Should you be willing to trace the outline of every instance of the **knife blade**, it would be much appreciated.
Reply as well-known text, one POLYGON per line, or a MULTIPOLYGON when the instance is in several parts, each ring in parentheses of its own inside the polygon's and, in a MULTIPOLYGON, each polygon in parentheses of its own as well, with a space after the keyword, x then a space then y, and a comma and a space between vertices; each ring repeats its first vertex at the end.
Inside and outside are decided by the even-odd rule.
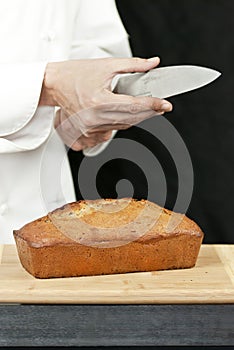
POLYGON ((161 98, 166 98, 180 94, 200 88, 210 83, 219 77, 221 73, 215 70, 209 68, 189 65, 181 65, 177 66, 173 66, 157 68, 151 70, 146 73, 134 73, 121 75, 114 90, 115 93, 136 96, 149 96, 161 98))

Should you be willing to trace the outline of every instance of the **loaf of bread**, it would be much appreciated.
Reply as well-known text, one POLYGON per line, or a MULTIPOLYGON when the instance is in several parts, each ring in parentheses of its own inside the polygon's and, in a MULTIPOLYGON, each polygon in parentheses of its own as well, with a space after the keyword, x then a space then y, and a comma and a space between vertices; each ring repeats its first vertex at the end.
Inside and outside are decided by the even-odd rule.
POLYGON ((146 200, 139 201, 128 198, 122 199, 103 199, 91 201, 81 201, 68 204, 39 219, 27 224, 19 230, 13 232, 21 264, 29 273, 38 278, 66 277, 122 273, 171 269, 191 268, 195 265, 203 237, 203 233, 197 224, 183 215, 172 212, 146 200))

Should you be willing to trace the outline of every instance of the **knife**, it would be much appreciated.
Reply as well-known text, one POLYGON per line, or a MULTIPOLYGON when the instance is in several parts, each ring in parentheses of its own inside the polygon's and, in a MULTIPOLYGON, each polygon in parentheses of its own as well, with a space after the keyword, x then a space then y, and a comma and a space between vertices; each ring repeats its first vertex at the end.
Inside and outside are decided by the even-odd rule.
MULTIPOLYGON (((167 98, 200 88, 210 83, 219 77, 221 73, 212 69, 204 67, 191 65, 180 65, 176 66, 171 66, 152 69, 146 73, 133 73, 120 75, 113 92, 120 94, 125 94, 135 96, 149 96, 161 98, 167 98)), ((91 148, 87 148, 83 152, 85 156, 95 156, 104 150, 111 141, 109 140, 91 148)), ((113 130, 112 136, 113 138, 117 131, 113 130)))
POLYGON ((219 77, 221 73, 215 70, 208 68, 198 66, 184 65, 179 66, 173 66, 157 68, 151 70, 146 73, 135 73, 122 75, 119 79, 114 91, 115 93, 132 95, 133 96, 149 96, 161 98, 166 98, 197 89, 210 83, 219 77))

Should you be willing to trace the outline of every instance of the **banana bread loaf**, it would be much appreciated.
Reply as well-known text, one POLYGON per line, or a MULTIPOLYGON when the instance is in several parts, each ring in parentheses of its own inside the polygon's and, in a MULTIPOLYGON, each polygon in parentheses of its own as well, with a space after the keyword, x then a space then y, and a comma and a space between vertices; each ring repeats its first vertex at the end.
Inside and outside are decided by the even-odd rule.
POLYGON ((122 199, 103 199, 91 201, 81 201, 68 204, 39 219, 27 224, 19 230, 13 232, 20 260, 23 266, 29 273, 38 278, 67 277, 76 276, 123 273, 141 271, 148 271, 170 269, 189 268, 195 265, 203 237, 203 233, 196 223, 181 214, 172 212, 146 200, 139 201, 128 198, 122 199))

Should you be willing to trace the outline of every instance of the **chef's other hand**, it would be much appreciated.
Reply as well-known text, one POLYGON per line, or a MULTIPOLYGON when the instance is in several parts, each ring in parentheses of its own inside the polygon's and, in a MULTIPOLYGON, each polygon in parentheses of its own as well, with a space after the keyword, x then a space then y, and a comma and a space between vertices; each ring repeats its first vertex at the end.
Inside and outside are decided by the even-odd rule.
POLYGON ((64 142, 71 148, 78 149, 75 145, 82 133, 86 137, 85 142, 81 142, 83 148, 90 147, 88 144, 94 145, 101 142, 101 139, 106 140, 111 130, 125 129, 157 114, 161 114, 172 110, 172 106, 168 101, 153 97, 147 97, 141 96, 135 97, 126 95, 114 94, 111 90, 111 84, 113 79, 117 74, 139 72, 145 72, 154 68, 158 65, 160 61, 158 57, 149 59, 133 58, 111 58, 79 60, 73 60, 61 62, 48 63, 45 74, 40 101, 40 105, 60 106, 63 112, 58 112, 54 126, 59 127, 58 131, 64 142))
POLYGON ((100 131, 91 129, 84 135, 80 129, 79 125, 73 126, 78 123, 75 115, 69 117, 61 108, 56 112, 55 123, 55 127, 58 133, 62 139, 64 143, 74 150, 77 151, 83 150, 87 148, 96 146, 96 145, 109 140, 112 136, 112 130, 106 131, 100 131))

